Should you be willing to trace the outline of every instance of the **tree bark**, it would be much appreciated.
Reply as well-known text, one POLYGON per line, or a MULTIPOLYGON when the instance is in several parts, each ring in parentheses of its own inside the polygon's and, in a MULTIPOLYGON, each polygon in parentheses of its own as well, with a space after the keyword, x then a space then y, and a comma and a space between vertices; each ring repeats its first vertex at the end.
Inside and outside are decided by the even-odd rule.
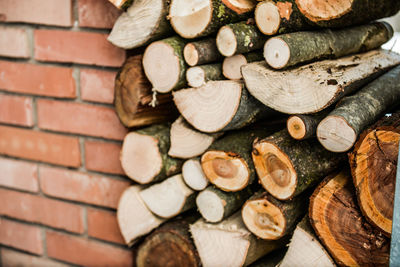
POLYGON ((350 175, 347 171, 342 171, 341 173, 329 176, 318 186, 310 200, 309 214, 311 223, 319 238, 339 265, 352 266, 387 266, 389 262, 389 253, 390 241, 368 223, 363 218, 355 201, 355 194, 350 175))
POLYGON ((278 199, 283 200, 291 199, 302 192, 318 183, 320 180, 340 166, 346 158, 346 154, 336 154, 326 150, 314 139, 299 141, 292 139, 285 129, 264 139, 255 141, 253 145, 253 150, 252 154, 255 167, 261 184, 269 193, 278 199))
POLYGON ((370 24, 332 31, 328 30, 309 32, 299 32, 284 34, 270 39, 265 43, 264 50, 264 56, 267 62, 272 68, 281 69, 307 62, 311 62, 329 58, 337 58, 356 53, 368 51, 379 47, 393 37, 393 29, 388 23, 382 22, 376 22, 370 24))
POLYGON ((349 160, 354 184, 356 188, 357 197, 360 208, 363 214, 370 223, 377 227, 389 237, 391 234, 396 175, 396 169, 400 136, 400 113, 398 112, 389 117, 384 117, 368 129, 363 132, 357 142, 353 151, 349 155, 349 160))
POLYGON ((245 82, 247 88, 252 95, 267 106, 283 113, 292 114, 300 114, 315 113, 324 109, 336 102, 342 97, 355 91, 396 65, 400 64, 400 56, 393 52, 381 50, 376 50, 365 53, 333 60, 327 60, 316 62, 303 66, 283 71, 272 70, 267 67, 265 62, 250 63, 242 67, 242 72, 245 82))
POLYGON ((286 248, 282 248, 282 249, 277 250, 270 253, 248 266, 253 267, 275 267, 279 266, 279 264, 284 256, 285 256, 286 250, 286 248))
POLYGON ((222 60, 223 56, 219 52, 217 48, 215 38, 207 38, 201 40, 188 43, 184 48, 184 57, 186 62, 189 66, 193 66, 216 62, 222 60))
POLYGON ((287 121, 287 129, 292 138, 299 140, 303 140, 315 137, 318 124, 329 114, 330 109, 326 109, 318 113, 306 115, 302 114, 290 116, 287 121))
POLYGON ((399 103, 400 97, 400 85, 398 82, 400 78, 400 67, 397 67, 383 75, 372 82, 353 95, 344 98, 340 101, 332 112, 324 119, 319 124, 317 130, 318 141, 327 149, 334 152, 344 152, 349 150, 354 144, 359 134, 369 125, 373 123, 381 117, 385 112, 399 103))
POLYGON ((223 80, 225 79, 222 73, 222 64, 220 63, 214 63, 216 64, 198 65, 200 66, 191 67, 187 70, 186 74, 186 78, 189 86, 194 87, 199 87, 205 84, 206 82, 211 81, 223 80))

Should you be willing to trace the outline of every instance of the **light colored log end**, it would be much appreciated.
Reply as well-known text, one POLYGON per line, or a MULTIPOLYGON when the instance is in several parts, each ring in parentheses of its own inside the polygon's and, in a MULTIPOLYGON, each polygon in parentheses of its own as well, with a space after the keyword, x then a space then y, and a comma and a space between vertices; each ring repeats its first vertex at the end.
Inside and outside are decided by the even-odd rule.
POLYGON ((200 192, 196 199, 196 204, 199 211, 202 216, 206 221, 216 223, 214 222, 218 222, 222 220, 224 215, 224 204, 218 196, 218 195, 211 191, 206 190, 201 192, 200 192))
POLYGON ((199 56, 198 50, 196 48, 194 44, 188 43, 184 48, 183 52, 184 58, 186 62, 189 66, 195 66, 198 64, 199 56))
POLYGON ((265 43, 264 48, 264 55, 265 59, 269 66, 270 66, 275 69, 281 69, 285 67, 289 61, 290 59, 290 49, 286 42, 281 39, 278 37, 274 37, 272 38, 271 38, 265 43))
POLYGON ((192 87, 199 87, 205 84, 206 81, 205 76, 204 70, 200 67, 192 67, 188 69, 186 73, 186 78, 188 82, 188 85, 192 87))
POLYGON ((242 78, 241 69, 243 65, 247 64, 247 60, 245 56, 241 54, 237 54, 229 57, 226 57, 223 62, 222 68, 224 77, 231 80, 238 80, 242 78))
POLYGON ((201 191, 205 189, 209 183, 202 169, 201 164, 199 159, 190 159, 185 162, 182 167, 182 175, 185 182, 190 188, 197 191, 201 191))
POLYGON ((303 120, 299 117, 294 115, 295 116, 290 116, 288 120, 287 121, 287 128, 289 133, 294 139, 301 140, 306 136, 306 125, 305 125, 303 120))
POLYGON ((280 24, 280 20, 281 20, 279 11, 276 5, 273 1, 265 1, 257 4, 254 15, 255 17, 256 24, 261 32, 266 35, 271 35, 276 34, 279 28, 280 24))
POLYGON ((255 7, 257 2, 255 1, 257 0, 222 0, 223 3, 230 9, 234 11, 238 14, 241 14, 252 11, 255 7))
POLYGON ((217 47, 220 53, 224 56, 228 57, 234 55, 236 51, 237 43, 236 37, 232 29, 228 26, 225 26, 221 27, 217 35, 216 40, 217 47))

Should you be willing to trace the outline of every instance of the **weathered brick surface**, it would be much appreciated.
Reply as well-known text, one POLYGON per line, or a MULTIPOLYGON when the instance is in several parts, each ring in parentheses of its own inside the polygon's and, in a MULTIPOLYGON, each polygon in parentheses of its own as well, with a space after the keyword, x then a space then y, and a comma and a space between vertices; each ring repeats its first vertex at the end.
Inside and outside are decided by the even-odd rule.
POLYGON ((121 145, 110 143, 91 141, 85 141, 85 156, 86 168, 89 170, 107 173, 120 174, 124 175, 124 172, 121 166, 120 157, 121 145))
POLYGON ((30 47, 28 39, 28 34, 26 30, 22 28, 12 27, 0 26, 0 56, 20 58, 30 58, 30 47))
POLYGON ((88 235, 92 237, 112 242, 117 243, 125 244, 122 236, 120 232, 115 212, 105 211, 97 209, 91 208, 87 210, 88 235))
POLYGON ((0 95, 0 123, 4 123, 20 125, 25 126, 33 126, 33 115, 32 98, 28 97, 23 97, 1 94, 0 95))
POLYGON ((79 26, 83 27, 100 28, 105 28, 109 29, 113 26, 115 21, 122 12, 119 10, 112 4, 107 0, 79 0, 78 2, 79 26))
POLYGON ((88 69, 82 69, 80 74, 81 90, 81 98, 86 101, 89 101, 103 103, 112 104, 114 99, 114 84, 116 72, 88 69))
POLYGON ((58 262, 53 260, 26 254, 16 251, 10 249, 2 248, 0 251, 0 257, 2 266, 7 267, 7 266, 14 267, 25 267, 23 266, 32 267, 68 267, 69 265, 58 262))
POLYGON ((37 173, 38 171, 37 164, 26 162, 19 160, 14 160, 0 157, 0 185, 11 188, 33 192, 37 192, 39 188, 38 183, 38 178, 37 173))

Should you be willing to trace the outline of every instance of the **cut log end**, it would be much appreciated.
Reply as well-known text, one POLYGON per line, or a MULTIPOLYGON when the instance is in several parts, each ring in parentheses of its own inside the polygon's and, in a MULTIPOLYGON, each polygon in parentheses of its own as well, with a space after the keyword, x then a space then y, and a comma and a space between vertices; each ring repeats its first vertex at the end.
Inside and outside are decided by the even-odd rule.
POLYGON ((254 143, 252 155, 254 164, 258 174, 261 185, 273 196, 281 200, 286 200, 291 198, 295 192, 297 181, 297 174, 288 156, 273 144, 263 141, 254 143))
POLYGON ((196 159, 191 159, 186 161, 183 165, 182 170, 182 175, 185 182, 188 186, 194 190, 198 191, 202 191, 203 190, 207 187, 208 183, 208 181, 202 169, 201 165, 200 160, 196 159))
POLYGON ((328 116, 323 120, 319 123, 317 130, 317 135, 318 139, 323 146, 328 150, 334 152, 344 152, 349 150, 354 144, 357 138, 357 135, 354 130, 347 122, 344 118, 337 116, 328 116))
POLYGON ((195 66, 198 64, 199 56, 198 50, 196 48, 194 44, 188 43, 184 48, 183 52, 186 63, 190 66, 195 66))
POLYGON ((206 83, 206 79, 204 71, 201 67, 192 67, 188 69, 186 73, 186 78, 188 82, 188 85, 192 87, 199 87, 205 84, 206 83))
POLYGON ((287 45, 285 41, 277 37, 273 37, 266 42, 264 46, 264 56, 267 63, 273 68, 277 69, 281 69, 285 67, 289 61, 290 57, 290 49, 288 45, 287 45))
POLYGON ((323 21, 332 19, 340 17, 350 11, 352 7, 354 0, 349 1, 347 0, 338 0, 333 2, 333 5, 331 1, 306 0, 305 0, 296 0, 297 5, 300 10, 306 17, 312 21, 323 21))
POLYGON ((246 202, 242 209, 242 217, 245 224, 248 229, 259 238, 270 240, 275 240, 281 238, 285 234, 286 224, 286 220, 280 208, 276 206, 270 202, 266 199, 257 199, 253 200, 250 200, 246 202))
POLYGON ((276 34, 279 28, 280 24, 280 19, 281 21, 279 10, 276 5, 273 1, 265 1, 258 4, 255 11, 255 18, 256 24, 261 32, 266 35, 271 35, 276 34))
POLYGON ((217 35, 216 42, 219 52, 224 56, 228 57, 234 55, 236 51, 237 43, 236 37, 233 31, 230 27, 226 26, 222 26, 217 35))
POLYGON ((157 176, 160 172, 163 164, 158 145, 158 140, 150 136, 140 134, 132 131, 131 133, 127 134, 124 140, 121 152, 121 165, 126 175, 133 180, 141 184, 146 184, 151 182, 155 176, 157 176))
POLYGON ((202 167, 205 174, 208 180, 222 190, 227 191, 239 191, 246 187, 249 182, 250 172, 247 165, 246 161, 238 155, 231 153, 227 153, 223 151, 208 151, 202 156, 201 161, 202 167))
POLYGON ((222 68, 224 77, 231 80, 238 80, 242 78, 241 70, 241 66, 247 64, 247 61, 245 56, 241 54, 237 54, 237 55, 226 57, 223 62, 222 68))
POLYGON ((205 191, 200 192, 196 199, 196 204, 200 213, 205 220, 209 222, 218 222, 222 220, 224 215, 224 204, 215 192, 209 191, 205 190, 205 191))
POLYGON ((287 121, 287 128, 289 133, 294 139, 301 140, 307 135, 306 126, 304 122, 300 117, 296 116, 291 116, 287 121))
POLYGON ((238 14, 241 14, 246 13, 251 11, 255 8, 256 4, 256 1, 254 0, 222 0, 223 3, 229 8, 234 11, 238 14))

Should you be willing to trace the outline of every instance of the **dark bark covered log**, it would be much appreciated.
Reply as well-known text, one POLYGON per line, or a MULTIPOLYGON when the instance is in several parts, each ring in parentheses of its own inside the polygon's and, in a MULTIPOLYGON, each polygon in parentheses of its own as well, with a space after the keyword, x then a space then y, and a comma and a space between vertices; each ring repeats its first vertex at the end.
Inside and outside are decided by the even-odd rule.
POLYGON ((178 159, 172 158, 167 155, 170 145, 170 139, 169 135, 171 126, 162 124, 160 125, 154 125, 147 128, 128 133, 125 138, 122 146, 121 155, 121 164, 127 176, 136 182, 143 184, 164 180, 166 178, 180 172, 183 161, 178 159))
POLYGON ((235 54, 244 53, 260 49, 264 46, 267 37, 261 33, 255 25, 247 22, 248 21, 244 21, 238 23, 225 25, 219 29, 216 39, 216 43, 219 51, 222 55, 227 57, 232 56, 235 54))
POLYGON ((258 192, 253 196, 243 205, 242 212, 242 218, 247 228, 255 235, 260 238, 268 240, 276 240, 292 233, 296 225, 306 212, 307 202, 307 195, 301 195, 289 201, 283 202, 276 199, 266 192, 258 192))
POLYGON ((189 66, 193 66, 216 62, 222 60, 223 56, 219 52, 217 48, 215 38, 208 38, 188 43, 186 45, 184 48, 184 57, 186 62, 189 66))
POLYGON ((344 96, 355 91, 396 65, 400 64, 400 55, 393 52, 381 50, 376 50, 365 53, 333 60, 326 60, 313 63, 288 70, 280 71, 272 70, 267 67, 265 62, 256 62, 248 64, 242 67, 242 72, 246 86, 251 94, 260 101, 269 107, 284 113, 291 114, 298 114, 315 113, 324 109, 336 102, 344 96))
POLYGON ((279 264, 284 256, 287 250, 286 248, 282 248, 282 249, 277 250, 270 253, 248 266, 253 267, 275 267, 279 266, 279 264))
POLYGON ((220 63, 214 63, 216 64, 198 65, 200 66, 191 67, 187 70, 186 74, 186 78, 189 86, 194 87, 199 87, 205 84, 206 82, 211 81, 224 80, 224 77, 222 73, 222 64, 220 63))
POLYGON ((294 139, 301 140, 308 139, 316 136, 317 127, 321 120, 325 118, 329 113, 331 109, 327 109, 318 113, 306 115, 303 114, 290 116, 287 121, 287 129, 289 133, 294 139))
POLYGON ((263 59, 263 56, 261 51, 255 51, 257 52, 252 52, 244 54, 238 54, 228 57, 227 57, 223 60, 222 69, 224 77, 231 80, 237 80, 242 79, 241 68, 242 66, 255 61, 259 61, 263 59))
POLYGON ((185 266, 186 267, 194 267, 201 266, 200 258, 191 238, 189 231, 189 224, 193 220, 182 219, 180 220, 174 221, 167 223, 148 236, 140 246, 137 253, 136 262, 136 266, 141 267, 154 267, 158 266, 179 267, 185 266))
POLYGON ((346 154, 336 154, 326 150, 314 139, 299 141, 292 139, 285 129, 264 139, 255 141, 253 145, 253 150, 252 154, 254 163, 260 182, 265 189, 275 197, 281 200, 285 200, 290 199, 318 183, 320 180, 340 166, 346 158, 346 154))
POLYGON ((355 191, 348 171, 343 171, 338 174, 327 177, 316 189, 310 200, 309 214, 311 223, 317 235, 339 265, 352 266, 387 266, 389 262, 389 251, 390 243, 388 239, 369 224, 362 216, 357 205, 355 197, 355 191))
POLYGON ((119 47, 126 49, 132 49, 147 44, 152 41, 159 39, 164 38, 173 33, 173 31, 169 23, 166 18, 168 10, 169 2, 168 0, 135 0, 133 4, 117 19, 109 36, 108 37, 108 41, 119 47))
POLYGON ((357 142, 353 151, 349 154, 349 158, 353 180, 355 186, 360 208, 366 219, 381 230, 390 237, 392 226, 393 210, 398 152, 400 137, 400 113, 396 113, 389 117, 385 117, 363 132, 357 142))
POLYGON ((281 69, 296 65, 300 63, 315 61, 328 58, 337 58, 356 53, 368 51, 379 47, 393 37, 393 29, 388 23, 382 22, 376 22, 370 24, 334 31, 328 30, 309 32, 299 32, 284 34, 270 39, 265 43, 264 50, 264 56, 267 62, 272 68, 281 69))
POLYGON ((115 82, 115 88, 114 107, 119 118, 123 125, 129 128, 132 127, 138 127, 150 125, 156 123, 160 123, 172 120, 177 116, 177 111, 174 105, 171 94, 156 95, 155 107, 151 106, 153 99, 153 94, 151 85, 145 76, 142 67, 142 55, 137 55, 127 59, 117 76, 115 82))
POLYGON ((351 96, 346 97, 342 99, 328 116, 319 123, 317 130, 318 141, 327 149, 334 152, 344 152, 349 150, 354 144, 359 134, 369 125, 373 123, 381 117, 385 112, 399 103, 400 99, 400 86, 399 82, 400 76, 400 65, 378 78, 351 96))

